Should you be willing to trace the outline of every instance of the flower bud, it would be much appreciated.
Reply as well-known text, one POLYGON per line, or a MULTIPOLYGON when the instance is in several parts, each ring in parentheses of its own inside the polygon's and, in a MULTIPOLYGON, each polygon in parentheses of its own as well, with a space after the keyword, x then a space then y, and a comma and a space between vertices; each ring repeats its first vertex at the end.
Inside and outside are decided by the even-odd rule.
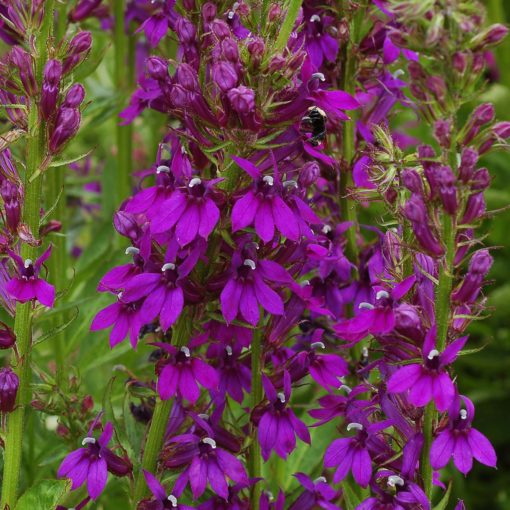
POLYGON ((5 368, 0 369, 0 412, 5 413, 9 413, 13 411, 15 407, 17 391, 18 391, 19 381, 18 377, 9 366, 5 368))
POLYGON ((461 223, 466 224, 470 224, 473 220, 481 218, 485 212, 486 208, 485 200, 482 192, 480 192, 472 195, 468 198, 464 214, 461 223))
POLYGON ((16 336, 13 330, 4 323, 0 321, 0 348, 2 350, 11 348, 16 342, 16 336))
POLYGON ((49 148, 52 153, 57 153, 60 148, 75 135, 79 127, 81 119, 80 111, 76 108, 71 108, 61 107, 58 113, 55 122, 55 126, 51 134, 49 144, 49 148))
POLYGON ((316 161, 312 161, 306 163, 300 168, 298 178, 298 183, 300 187, 307 188, 312 185, 316 182, 320 175, 320 167, 316 161))
POLYGON ((415 341, 418 341, 423 338, 423 330, 419 314, 417 311, 416 307, 406 303, 403 303, 396 307, 395 312, 395 329, 401 334, 415 341))
POLYGON ((103 453, 107 466, 108 471, 116 476, 121 477, 126 476, 131 473, 133 468, 132 464, 129 459, 125 457, 121 457, 115 454, 108 449, 104 449, 103 453))
POLYGON ((482 286, 484 279, 488 273, 493 263, 493 259, 487 250, 483 249, 474 253, 471 259, 467 273, 464 277, 461 284, 457 290, 452 293, 452 300, 461 303, 471 303, 475 301, 478 296, 482 286))
POLYGON ((21 211, 20 196, 18 188, 15 184, 5 179, 0 186, 0 194, 4 202, 4 207, 7 225, 11 232, 16 232, 21 218, 21 211))
POLYGON ((238 46, 236 42, 233 38, 230 37, 225 39, 221 42, 221 46, 222 54, 225 59, 235 64, 235 63, 239 62, 239 51, 238 46))
POLYGON ((227 23, 222 20, 216 19, 214 19, 211 24, 211 29, 214 34, 219 39, 223 39, 231 36, 231 32, 230 28, 227 23))
POLYGON ((76 6, 72 9, 68 15, 69 20, 74 23, 78 22, 85 19, 91 15, 94 10, 100 5, 102 0, 80 0, 76 6))
POLYGON ((434 135, 439 144, 444 148, 449 148, 451 143, 451 129, 452 125, 450 120, 437 120, 434 125, 434 135))
POLYGON ((270 8, 269 10, 268 17, 271 22, 273 22, 281 18, 282 14, 282 10, 279 4, 273 3, 270 8))
POLYGON ((287 65, 286 59, 281 55, 276 55, 271 58, 271 59, 268 66, 268 70, 273 73, 279 72, 284 70, 286 67, 286 63, 287 65))
POLYGON ((220 89, 224 92, 228 91, 236 86, 238 81, 238 76, 236 71, 233 66, 229 63, 225 61, 221 61, 214 64, 212 70, 212 75, 213 79, 220 89))
POLYGON ((510 138, 510 122, 508 121, 503 121, 495 124, 492 129, 493 133, 499 138, 506 139, 510 138))
POLYGON ((427 210, 425 204, 423 200, 419 195, 413 194, 404 206, 404 214, 411 222, 426 223, 428 222, 428 215, 427 210))
POLYGON ((197 74, 195 70, 187 63, 181 63, 176 70, 175 77, 176 83, 180 84, 187 90, 193 92, 199 90, 199 84, 197 74))
POLYGON ((51 59, 47 62, 44 71, 41 93, 41 100, 40 104, 42 115, 45 120, 49 119, 56 109, 59 92, 60 81, 61 79, 63 67, 60 61, 51 59))
POLYGON ((479 53, 476 53, 473 55, 472 68, 473 73, 476 74, 480 73, 485 67, 486 62, 483 51, 479 53))
POLYGON ((464 73, 467 67, 467 57, 465 53, 461 52, 455 52, 452 58, 452 66, 457 72, 461 74, 464 73))
POLYGON ((468 148, 463 149, 461 156, 461 161, 459 167, 459 176, 460 180, 464 182, 468 182, 471 178, 478 160, 478 152, 474 149, 468 147, 468 148))
POLYGON ((436 180, 439 186, 439 194, 445 210, 448 214, 452 215, 456 213, 458 208, 457 192, 455 184, 455 177, 450 167, 448 166, 441 166, 437 169, 436 176, 436 180))
POLYGON ((490 26, 483 32, 474 37, 471 42, 474 50, 483 50, 490 46, 496 45, 507 36, 509 29, 504 25, 498 23, 490 26))
POLYGON ((183 17, 179 17, 175 25, 175 30, 179 39, 181 43, 189 44, 194 42, 196 37, 196 29, 193 23, 183 17))
POLYGON ((31 55, 19 46, 14 46, 9 53, 10 60, 13 65, 18 68, 20 79, 24 88, 26 95, 31 96, 36 95, 38 89, 33 70, 31 55))
POLYGON ((255 111, 255 92, 251 89, 242 85, 228 91, 227 96, 233 109, 238 113, 242 114, 246 114, 255 111))
POLYGON ((255 68, 259 65, 262 60, 265 50, 265 45, 263 39, 258 37, 254 37, 249 40, 247 47, 249 53, 251 57, 251 63, 255 68))
POLYGON ((482 191, 488 188, 490 184, 491 180, 489 172, 487 168, 480 168, 475 172, 473 176, 471 185, 471 189, 475 191, 482 191))
POLYGON ((83 61, 86 57, 91 48, 92 42, 91 32, 83 31, 73 37, 68 46, 65 59, 64 58, 63 73, 66 74, 68 73, 83 61))
POLYGON ((432 93, 438 102, 443 102, 446 96, 446 91, 447 89, 446 84, 443 78, 439 76, 429 76, 426 80, 426 86, 432 93))
POLYGON ((412 169, 405 169, 402 174, 402 181, 403 185, 413 193, 420 195, 423 195, 424 192, 422 179, 416 170, 412 169))
POLYGON ((205 22, 207 23, 211 23, 216 16, 217 12, 217 8, 216 7, 213 3, 209 2, 206 2, 202 7, 202 16, 205 22))
POLYGON ((146 64, 146 70, 149 77, 159 81, 166 81, 169 77, 169 70, 168 61, 160 57, 152 56, 147 59, 146 64))
POLYGON ((490 103, 485 103, 478 106, 474 111, 471 117, 471 122, 476 126, 480 126, 488 123, 493 121, 495 116, 495 111, 494 106, 490 103))
POLYGON ((84 100, 85 94, 85 89, 81 84, 77 83, 72 86, 67 93, 62 106, 68 108, 78 108, 84 100))

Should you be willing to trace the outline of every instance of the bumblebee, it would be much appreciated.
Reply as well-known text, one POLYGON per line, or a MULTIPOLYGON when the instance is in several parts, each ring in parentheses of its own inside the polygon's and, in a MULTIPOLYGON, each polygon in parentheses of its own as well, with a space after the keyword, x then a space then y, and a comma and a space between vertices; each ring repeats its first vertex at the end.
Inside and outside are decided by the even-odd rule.
POLYGON ((313 106, 308 109, 308 114, 302 118, 302 130, 307 133, 311 133, 311 137, 307 140, 314 146, 318 146, 326 137, 327 132, 326 127, 327 117, 325 112, 317 106, 313 106))

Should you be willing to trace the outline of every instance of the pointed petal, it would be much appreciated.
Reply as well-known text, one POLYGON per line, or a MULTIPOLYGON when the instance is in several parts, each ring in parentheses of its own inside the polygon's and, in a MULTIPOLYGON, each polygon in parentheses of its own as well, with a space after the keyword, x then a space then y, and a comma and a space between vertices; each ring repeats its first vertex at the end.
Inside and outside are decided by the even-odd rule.
POLYGON ((222 313, 227 323, 232 322, 238 314, 239 304, 243 288, 236 280, 232 279, 227 282, 227 283, 221 293, 220 298, 222 313))
POLYGON ((355 480, 361 487, 365 488, 369 484, 372 474, 372 466, 370 457, 368 451, 364 448, 359 448, 353 453, 352 466, 352 470, 353 476, 355 480))
POLYGON ((162 308, 160 314, 160 321, 162 329, 165 331, 172 325, 173 325, 181 313, 184 305, 184 297, 182 289, 179 286, 173 289, 167 290, 162 308))
POLYGON ((103 491, 107 481, 107 465, 106 460, 102 458, 98 458, 90 464, 87 479, 87 487, 90 497, 94 500, 98 498, 103 491))
POLYGON ((300 235, 299 225, 294 214, 288 205, 284 202, 282 198, 276 195, 273 199, 272 204, 272 214, 278 230, 287 238, 294 241, 298 240, 300 235))
POLYGON ((162 400, 167 400, 173 397, 176 393, 177 389, 177 385, 179 381, 179 372, 173 365, 169 364, 165 365, 158 379, 157 386, 158 393, 162 400))
POLYGON ((456 439, 454 448, 453 453, 454 464, 460 472, 465 475, 471 470, 473 462, 473 454, 470 446, 465 436, 459 435, 456 439))
POLYGON ((280 296, 272 289, 266 284, 260 276, 256 275, 254 278, 254 283, 255 293, 258 301, 266 311, 274 315, 281 315, 284 313, 284 309, 283 302, 280 296))
POLYGON ((391 376, 388 382, 387 388, 389 393, 400 393, 405 391, 412 387, 417 380, 421 374, 421 366, 416 364, 411 364, 400 368, 391 376))
POLYGON ((490 441, 481 433, 477 430, 472 428, 467 435, 467 439, 472 451, 474 458, 482 464, 492 467, 496 467, 497 459, 496 453, 490 441))
POLYGON ((452 455, 455 444, 455 440, 450 431, 451 430, 445 430, 439 434, 432 444, 430 452, 430 459, 432 467, 437 470, 442 468, 447 465, 452 455))
POLYGON ((261 177, 261 173, 259 169, 252 163, 248 160, 237 156, 231 155, 231 159, 250 176, 253 180, 257 180, 261 177))
POLYGON ((220 212, 218 208, 212 199, 206 198, 204 203, 200 210, 200 216, 199 235, 205 239, 207 239, 210 234, 213 230, 218 222, 220 216, 220 212))
POLYGON ((267 243, 273 239, 274 235, 274 220, 271 206, 270 202, 266 199, 261 202, 257 211, 255 219, 255 229, 257 233, 262 240, 267 243))
POLYGON ((257 200, 253 191, 250 191, 241 198, 237 200, 233 207, 231 216, 232 220, 232 231, 235 232, 244 228, 252 224, 260 202, 257 200))
POLYGON ((254 326, 258 323, 260 315, 259 311, 259 307, 255 292, 252 283, 246 282, 243 286, 242 294, 239 305, 240 311, 241 314, 246 321, 254 326))

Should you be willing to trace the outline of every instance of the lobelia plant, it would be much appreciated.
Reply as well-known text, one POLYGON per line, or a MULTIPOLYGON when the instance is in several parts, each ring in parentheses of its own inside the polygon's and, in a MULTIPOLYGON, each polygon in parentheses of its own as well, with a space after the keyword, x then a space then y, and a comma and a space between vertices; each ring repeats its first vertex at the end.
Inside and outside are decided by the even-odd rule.
MULTIPOLYGON (((5 448, 1 510, 17 507, 25 410, 29 405, 57 419, 56 430, 69 449, 52 472, 69 483, 53 481, 51 508, 61 510, 126 505, 133 509, 266 510, 423 510, 465 507, 452 497, 453 469, 467 476, 475 460, 493 469, 497 462, 494 448, 475 422, 475 408, 454 365, 458 357, 478 352, 470 346, 468 326, 488 307, 483 290, 493 262, 490 248, 483 247, 483 220, 488 216, 484 194, 491 184, 490 170, 478 164, 481 157, 507 144, 510 124, 496 121, 492 104, 473 105, 484 83, 489 50, 507 36, 503 24, 488 25, 478 2, 398 0, 251 2, 115 0, 79 0, 69 8, 46 1, 27 3, 13 0, 0 9, 0 35, 12 48, 0 62, 1 100, 13 129, 3 136, 0 155, 2 208, 0 296, 13 320, 1 325, 0 349, 12 349, 11 364, 0 370, 0 404, 5 448), (94 315, 86 326, 115 352, 126 353, 105 389, 102 407, 82 391, 80 373, 66 366, 64 339, 69 317, 67 302, 50 315, 56 376, 42 366, 32 366, 39 383, 32 386, 30 356, 39 327, 33 322, 63 297, 68 278, 69 248, 60 238, 52 245, 43 238, 67 225, 63 167, 69 163, 87 192, 115 194, 114 228, 120 236, 111 246, 115 265, 105 272, 99 258, 93 264, 103 274, 91 299, 94 315), (114 42, 113 77, 115 103, 107 113, 116 114, 119 96, 138 81, 132 96, 116 121, 116 152, 105 162, 101 189, 92 158, 64 162, 61 153, 80 127, 85 88, 74 80, 79 65, 90 60, 92 35, 67 24, 99 25, 114 42), (145 125, 159 145, 144 170, 135 157, 133 142, 145 125), (122 396, 112 394, 113 384, 126 376, 122 396), (113 504, 103 491, 119 492, 113 504), (25 160, 18 148, 26 138, 25 160), (45 200, 42 182, 51 190, 45 200)), ((86 283, 80 277, 68 300, 87 311, 86 283)), ((93 217, 98 207, 81 198, 74 204, 93 217)))

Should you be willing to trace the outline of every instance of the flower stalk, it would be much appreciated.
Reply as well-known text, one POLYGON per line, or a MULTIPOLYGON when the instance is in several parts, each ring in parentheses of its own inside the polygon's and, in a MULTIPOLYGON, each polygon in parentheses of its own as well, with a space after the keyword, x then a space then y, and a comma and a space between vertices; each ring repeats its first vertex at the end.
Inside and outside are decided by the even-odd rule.
MULTIPOLYGON (((19 385, 16 409, 8 416, 5 441, 3 481, 2 485, 1 508, 14 508, 17 502, 23 444, 24 427, 26 410, 31 401, 30 383, 32 375, 30 364, 32 345, 32 323, 34 308, 33 302, 17 303, 14 330, 17 339, 18 359, 14 368, 19 380, 19 385)), ((39 232, 42 186, 42 176, 30 180, 39 170, 45 156, 46 147, 45 132, 40 126, 39 111, 34 101, 29 107, 28 124, 28 136, 26 148, 26 168, 24 178, 25 197, 22 215, 22 220, 28 227, 34 236, 38 239, 39 232)), ((47 42, 52 32, 54 0, 50 0, 45 4, 44 17, 40 37, 37 38, 37 77, 41 81, 43 68, 47 58, 47 42)), ((37 247, 23 242, 21 251, 21 255, 24 260, 28 259, 35 260, 39 251, 37 247)))

